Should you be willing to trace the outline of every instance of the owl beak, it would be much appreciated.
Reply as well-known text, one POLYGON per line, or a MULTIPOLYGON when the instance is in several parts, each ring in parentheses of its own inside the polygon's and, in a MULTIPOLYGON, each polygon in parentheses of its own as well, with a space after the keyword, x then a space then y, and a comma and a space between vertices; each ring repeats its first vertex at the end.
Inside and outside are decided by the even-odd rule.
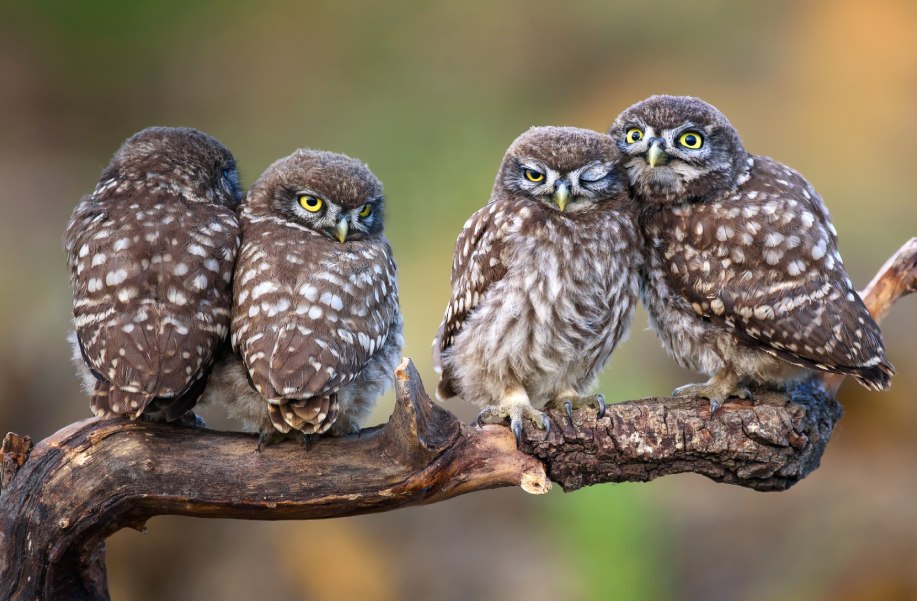
POLYGON ((570 194, 569 183, 565 180, 561 180, 556 183, 553 198, 560 211, 564 211, 569 199, 570 194))
POLYGON ((650 147, 647 153, 647 161, 650 167, 654 167, 660 164, 664 164, 667 158, 666 154, 659 144, 658 142, 654 142, 650 147))
POLYGON ((337 223, 335 227, 335 234, 338 240, 342 243, 346 240, 348 233, 349 229, 349 225, 347 219, 343 219, 337 223))

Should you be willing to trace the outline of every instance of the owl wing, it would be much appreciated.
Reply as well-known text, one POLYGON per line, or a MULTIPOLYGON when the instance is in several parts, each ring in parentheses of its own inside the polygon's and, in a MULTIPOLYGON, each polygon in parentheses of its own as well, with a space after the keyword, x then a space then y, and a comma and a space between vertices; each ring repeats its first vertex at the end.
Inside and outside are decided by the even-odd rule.
POLYGON ((100 381, 92 400, 97 414, 130 412, 138 416, 153 399, 177 398, 200 381, 209 370, 217 347, 226 339, 229 324, 230 280, 238 242, 238 223, 231 211, 208 204, 179 202, 167 196, 143 199, 148 211, 129 208, 130 198, 85 199, 76 209, 64 238, 72 282, 76 336, 85 361, 100 381))
POLYGON ((673 232, 676 238, 683 237, 682 252, 668 252, 667 282, 686 299, 698 315, 728 325, 742 339, 793 364, 853 375, 869 388, 887 388, 893 369, 886 359, 880 331, 846 273, 837 246, 837 235, 822 200, 803 176, 767 158, 757 158, 751 177, 728 202, 711 205, 682 216, 673 232))
POLYGON ((508 221, 496 202, 491 202, 472 215, 466 222, 456 242, 451 275, 452 294, 433 345, 434 369, 442 375, 438 390, 440 398, 450 398, 456 394, 449 374, 443 371, 442 355, 450 348, 471 313, 477 306, 487 290, 505 276, 506 268, 501 258, 504 227, 508 221))
POLYGON ((275 403, 285 403, 290 400, 331 395, 341 386, 355 378, 376 351, 384 345, 398 312, 397 273, 389 244, 374 242, 363 245, 362 250, 349 252, 347 256, 327 257, 319 269, 311 270, 293 267, 301 274, 292 288, 274 281, 248 282, 241 280, 244 299, 239 308, 249 307, 246 319, 251 323, 237 340, 237 346, 247 365, 254 385, 265 398, 275 403))

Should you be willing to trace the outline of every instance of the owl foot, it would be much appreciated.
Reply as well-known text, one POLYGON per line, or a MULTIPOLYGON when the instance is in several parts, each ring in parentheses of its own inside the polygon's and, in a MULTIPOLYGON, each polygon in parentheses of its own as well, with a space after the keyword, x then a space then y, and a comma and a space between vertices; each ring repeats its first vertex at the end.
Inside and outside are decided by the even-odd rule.
POLYGON ((710 405, 711 415, 715 414, 721 405, 730 397, 753 400, 753 396, 749 389, 743 386, 738 386, 737 382, 727 381, 718 381, 713 377, 711 380, 705 383, 689 384, 678 387, 673 391, 672 395, 676 397, 691 397, 704 398, 710 400, 710 405))
POLYGON ((185 426, 199 428, 205 428, 206 426, 204 419, 192 411, 189 411, 182 416, 175 422, 185 426))
POLYGON ((276 430, 266 431, 260 432, 258 441, 257 450, 260 454, 264 447, 271 446, 288 439, 289 436, 276 430))
POLYGON ((305 447, 307 451, 311 450, 315 442, 318 438, 320 434, 301 432, 303 431, 292 430, 288 433, 283 433, 276 430, 268 432, 260 432, 257 450, 260 453, 264 447, 270 446, 286 440, 294 440, 298 439, 305 447))
POLYGON ((567 417, 567 421, 571 428, 574 427, 573 418, 573 408, 580 409, 587 406, 596 405, 598 410, 598 420, 605 416, 606 408, 605 398, 603 394, 598 394, 582 397, 572 394, 567 395, 562 395, 547 403, 546 408, 560 409, 562 407, 567 417))
MULTIPOLYGON (((171 422, 178 425, 195 428, 205 428, 206 426, 204 419, 192 411, 188 411, 178 418, 171 422)), ((155 423, 166 423, 167 421, 161 413, 153 415, 143 414, 140 420, 155 423)))
POLYGON ((515 436, 517 448, 521 448, 523 424, 523 418, 528 420, 537 428, 545 430, 545 440, 550 435, 551 423, 547 415, 541 411, 535 409, 528 404, 521 404, 495 405, 486 405, 479 413, 475 422, 480 426, 493 420, 500 422, 509 417, 510 427, 515 436))
POLYGON ((310 451, 319 437, 319 434, 313 433, 312 434, 302 433, 302 443, 305 447, 307 451, 310 451))

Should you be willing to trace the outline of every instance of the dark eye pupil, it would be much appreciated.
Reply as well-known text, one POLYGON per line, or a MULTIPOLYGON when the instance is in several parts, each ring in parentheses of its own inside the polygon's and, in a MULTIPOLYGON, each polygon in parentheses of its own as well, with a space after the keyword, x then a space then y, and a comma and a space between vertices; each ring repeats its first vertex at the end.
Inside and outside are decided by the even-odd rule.
POLYGON ((692 135, 689 135, 685 137, 685 141, 687 145, 692 146, 696 144, 697 140, 696 136, 692 135))

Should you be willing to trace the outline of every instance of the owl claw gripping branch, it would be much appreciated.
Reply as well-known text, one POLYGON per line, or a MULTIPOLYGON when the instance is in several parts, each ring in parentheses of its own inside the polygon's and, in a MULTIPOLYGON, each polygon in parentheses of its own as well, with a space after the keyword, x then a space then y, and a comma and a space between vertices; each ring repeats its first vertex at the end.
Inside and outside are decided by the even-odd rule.
POLYGON ((617 149, 607 136, 577 128, 539 127, 522 134, 510 147, 500 168, 490 201, 467 221, 456 243, 452 275, 452 295, 434 345, 434 362, 441 376, 437 395, 442 399, 458 395, 483 407, 477 421, 508 417, 517 443, 521 445, 523 418, 550 433, 550 421, 538 408, 550 402, 572 414, 572 406, 592 402, 605 406, 602 397, 584 397, 631 323, 638 289, 637 275, 640 265, 639 237, 617 149))

